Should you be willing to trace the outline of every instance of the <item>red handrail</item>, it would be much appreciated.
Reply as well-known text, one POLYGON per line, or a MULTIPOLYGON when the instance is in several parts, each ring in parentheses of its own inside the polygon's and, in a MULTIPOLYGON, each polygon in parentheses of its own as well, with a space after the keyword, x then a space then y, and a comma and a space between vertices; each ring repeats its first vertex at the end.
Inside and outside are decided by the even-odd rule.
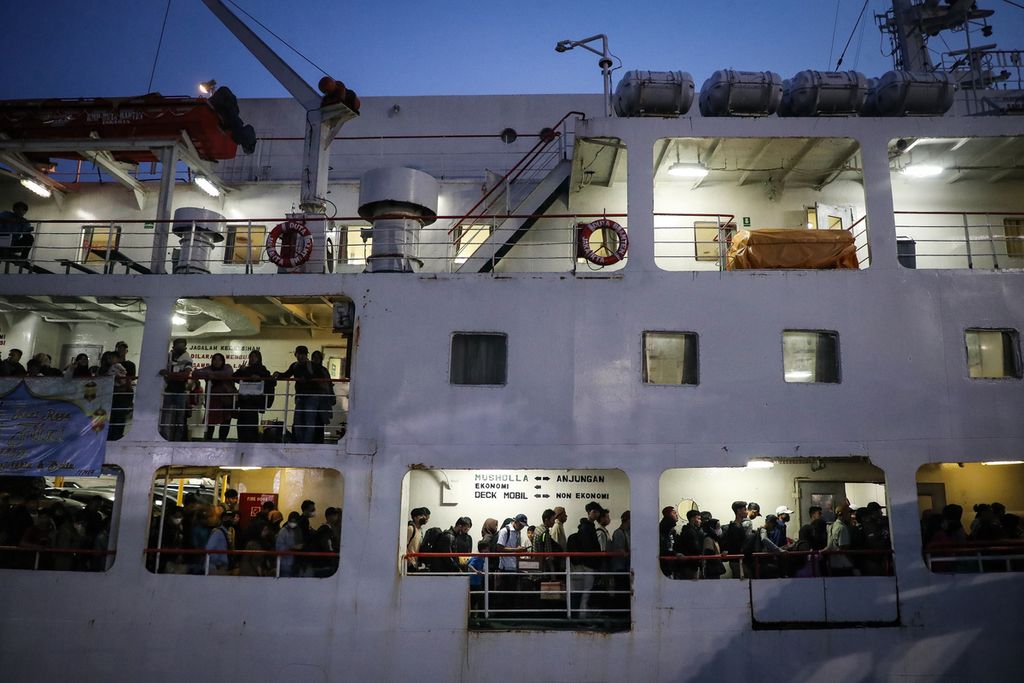
MULTIPOLYGON (((585 113, 577 111, 571 111, 566 114, 550 129, 554 132, 551 136, 541 136, 538 141, 499 181, 495 183, 465 215, 454 222, 448 232, 449 236, 475 213, 474 212, 499 188, 503 187, 506 181, 514 182, 525 169, 528 162, 532 162, 545 148, 561 136, 561 132, 557 130, 570 116, 578 116, 585 117, 585 113), (513 173, 516 175, 509 180, 513 173)), ((475 218, 482 218, 485 216, 481 215, 475 218)))

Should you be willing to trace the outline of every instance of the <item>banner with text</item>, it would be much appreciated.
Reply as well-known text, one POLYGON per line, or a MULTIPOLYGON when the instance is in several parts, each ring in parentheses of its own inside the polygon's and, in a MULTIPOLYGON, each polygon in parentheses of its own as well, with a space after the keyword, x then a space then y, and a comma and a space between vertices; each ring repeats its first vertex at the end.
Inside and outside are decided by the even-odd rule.
POLYGON ((113 377, 67 379, 60 377, 19 378, 0 378, 0 475, 47 476, 99 476, 104 460, 113 389, 113 377))

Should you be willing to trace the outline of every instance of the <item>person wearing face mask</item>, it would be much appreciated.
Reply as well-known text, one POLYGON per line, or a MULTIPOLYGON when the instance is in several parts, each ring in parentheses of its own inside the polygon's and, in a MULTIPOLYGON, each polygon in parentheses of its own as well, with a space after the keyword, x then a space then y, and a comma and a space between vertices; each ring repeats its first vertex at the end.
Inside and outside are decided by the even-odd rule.
MULTIPOLYGON (((184 537, 184 510, 171 502, 162 518, 163 522, 162 536, 158 528, 151 531, 150 548, 176 549, 185 547, 184 537)), ((162 551, 159 555, 159 573, 182 573, 184 566, 180 557, 162 551)), ((146 563, 152 572, 156 559, 156 553, 151 553, 146 563)))
MULTIPOLYGON (((287 522, 278 533, 275 546, 277 551, 281 552, 292 551, 302 551, 304 547, 303 540, 299 526, 302 515, 298 512, 292 511, 289 515, 287 522)), ((293 555, 280 556, 280 577, 287 577, 298 576, 297 571, 296 559, 293 555)))
POLYGON ((704 523, 703 528, 704 533, 703 546, 703 554, 709 558, 704 560, 703 579, 719 579, 726 571, 724 563, 719 559, 722 554, 720 543, 723 532, 719 519, 711 518, 704 523))

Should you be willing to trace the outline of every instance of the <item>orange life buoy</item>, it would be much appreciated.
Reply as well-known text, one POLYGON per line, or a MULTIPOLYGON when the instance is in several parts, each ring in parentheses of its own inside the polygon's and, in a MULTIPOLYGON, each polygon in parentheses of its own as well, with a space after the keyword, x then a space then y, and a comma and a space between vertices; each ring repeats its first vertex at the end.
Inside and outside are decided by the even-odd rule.
POLYGON ((276 225, 267 237, 266 246, 268 260, 281 268, 293 268, 303 265, 311 257, 313 249, 313 241, 311 232, 304 223, 297 221, 287 221, 276 225), (277 248, 277 243, 284 238, 302 239, 302 247, 292 248, 291 256, 284 256, 277 248))
POLYGON ((578 245, 580 255, 588 261, 596 265, 603 266, 613 265, 624 258, 628 249, 628 237, 624 228, 616 222, 608 219, 599 219, 588 223, 578 225, 579 236, 578 245), (590 244, 590 237, 596 230, 611 230, 617 237, 617 247, 613 253, 603 256, 597 254, 590 244))

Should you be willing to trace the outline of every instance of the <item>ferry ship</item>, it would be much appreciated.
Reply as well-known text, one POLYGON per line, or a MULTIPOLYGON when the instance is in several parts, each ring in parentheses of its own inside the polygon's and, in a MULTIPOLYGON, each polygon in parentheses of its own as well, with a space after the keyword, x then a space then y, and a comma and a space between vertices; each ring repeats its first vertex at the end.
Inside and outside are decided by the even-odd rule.
MULTIPOLYGON (((898 0, 880 22, 898 44, 896 70, 873 80, 855 72, 716 72, 700 88, 684 72, 629 71, 612 90, 611 62, 603 35, 556 46, 598 52, 605 95, 362 98, 330 77, 310 88, 218 0, 203 0, 290 91, 294 99, 179 98, 0 102, 0 209, 24 201, 32 245, 7 238, 0 278, 0 347, 73 374, 76 355, 95 365, 122 340, 128 349, 106 363, 138 368, 115 380, 111 419, 124 435, 107 443, 101 477, 90 479, 58 463, 34 476, 0 475, 5 535, 0 546, 0 658, 4 679, 155 680, 666 680, 1010 680, 1019 674, 1022 545, 1009 531, 1024 509, 1024 401, 1019 334, 1024 325, 1024 129, 1020 51, 970 47, 950 70, 928 58, 928 35, 988 20, 973 3, 898 0), (881 510, 882 549, 762 552, 721 557, 725 578, 712 580, 707 561, 666 556, 659 540, 661 511, 708 511, 726 527, 736 500, 791 517, 784 535, 794 538, 818 507, 830 522, 848 508, 881 510), (473 556, 488 519, 522 534, 560 506, 568 536, 594 510, 630 514, 628 555, 600 550, 595 570, 567 539, 557 572, 529 551, 508 552, 513 571, 470 587, 474 571, 422 572, 437 557, 473 556), (247 538, 264 502, 315 527, 335 507, 336 558, 306 548, 228 553, 170 541, 167 511, 195 505, 216 533, 223 510, 242 514, 236 540, 247 538), (98 496, 105 538, 72 551, 15 537, 9 521, 26 500, 73 515, 98 496), (457 525, 469 517, 473 549, 460 555, 410 546, 408 539, 457 525), (316 403, 289 371, 299 346, 324 356, 316 403), (973 506, 999 502, 1005 533, 987 542, 970 527, 973 506), (215 355, 239 372, 256 349, 273 377, 210 374, 215 355), (249 433, 239 433, 245 398, 256 396, 249 433), (955 506, 961 507, 964 539, 954 539, 955 506), (944 543, 921 533, 940 520, 944 543), (192 367, 171 346, 183 339, 192 367), (671 567, 695 561, 689 576, 671 567), (810 573, 787 570, 795 557, 810 573)), ((52 380, 7 375, 2 390, 52 380)))

